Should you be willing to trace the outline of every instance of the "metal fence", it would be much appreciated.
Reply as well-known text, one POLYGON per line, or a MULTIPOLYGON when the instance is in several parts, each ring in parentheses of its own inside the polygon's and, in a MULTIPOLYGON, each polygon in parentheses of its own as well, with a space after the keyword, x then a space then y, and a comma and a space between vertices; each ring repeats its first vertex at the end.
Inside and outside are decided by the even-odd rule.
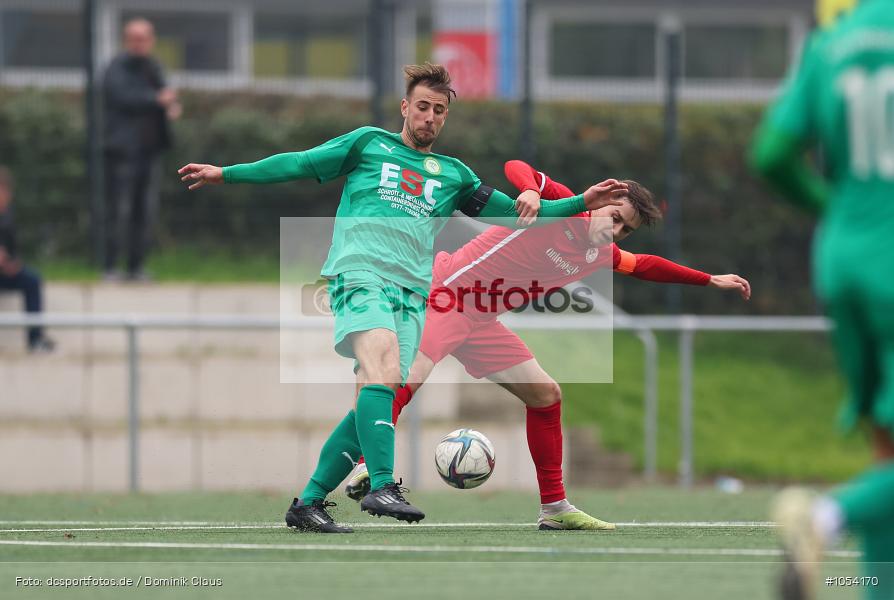
MULTIPOLYGON (((636 332, 644 348, 643 407, 644 478, 653 480, 657 472, 658 398, 658 343, 654 331, 678 332, 679 354, 679 428, 680 460, 678 470, 678 482, 681 487, 691 487, 694 480, 693 393, 694 341, 696 332, 827 332, 831 324, 823 317, 790 316, 786 317, 735 317, 686 315, 674 316, 648 316, 616 315, 612 318, 597 316, 561 316, 537 317, 526 315, 507 315, 503 321, 512 328, 531 330, 615 330, 636 332)), ((41 315, 3 314, 0 318, 0 328, 17 328, 34 324, 57 328, 124 330, 127 338, 128 404, 128 479, 130 492, 140 490, 139 456, 140 448, 140 363, 139 334, 146 330, 277 330, 284 327, 309 330, 330 328, 328 320, 309 317, 283 321, 279 316, 213 315, 198 317, 131 315, 88 316, 76 314, 45 314, 41 315)), ((416 410, 409 415, 411 461, 410 474, 412 479, 418 480, 421 466, 419 459, 421 452, 419 431, 422 425, 416 410)))

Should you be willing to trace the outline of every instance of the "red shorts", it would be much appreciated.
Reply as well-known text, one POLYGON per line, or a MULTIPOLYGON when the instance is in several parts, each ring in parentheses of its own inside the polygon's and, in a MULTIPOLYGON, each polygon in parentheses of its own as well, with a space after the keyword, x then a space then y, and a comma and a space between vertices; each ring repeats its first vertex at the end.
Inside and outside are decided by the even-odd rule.
MULTIPOLYGON (((448 355, 453 355, 473 378, 480 378, 510 368, 535 358, 523 341, 494 317, 487 319, 473 319, 455 310, 441 311, 429 306, 427 312, 419 350, 437 364, 448 355)), ((449 268, 449 254, 440 252, 434 261, 433 288, 441 282, 449 268)))

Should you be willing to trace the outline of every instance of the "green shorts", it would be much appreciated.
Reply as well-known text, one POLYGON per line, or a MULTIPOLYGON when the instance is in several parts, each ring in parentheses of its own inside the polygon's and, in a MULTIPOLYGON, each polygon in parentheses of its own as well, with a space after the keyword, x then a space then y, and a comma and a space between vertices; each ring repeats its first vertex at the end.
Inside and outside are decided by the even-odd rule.
MULTIPOLYGON (((331 309, 335 319, 335 349, 338 354, 356 360, 349 334, 379 328, 387 329, 396 333, 399 345, 401 379, 405 381, 418 349, 425 320, 426 298, 421 295, 369 271, 346 271, 329 280, 328 288, 331 309)), ((355 361, 355 372, 360 366, 355 361)))
POLYGON ((819 229, 814 245, 813 280, 826 312, 834 324, 831 336, 847 386, 848 396, 841 412, 841 423, 847 431, 862 421, 885 429, 894 436, 894 309, 894 279, 880 274, 889 273, 894 264, 894 249, 885 241, 884 234, 855 236, 849 222, 826 224, 819 229))

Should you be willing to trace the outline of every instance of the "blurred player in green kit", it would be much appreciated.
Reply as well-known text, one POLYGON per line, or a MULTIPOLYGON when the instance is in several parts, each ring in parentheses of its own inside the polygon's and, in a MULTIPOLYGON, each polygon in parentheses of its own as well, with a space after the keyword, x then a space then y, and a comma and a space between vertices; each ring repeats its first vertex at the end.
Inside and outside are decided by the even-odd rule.
MULTIPOLYGON (((404 382, 419 346, 431 282, 435 237, 455 210, 484 221, 508 224, 517 222, 516 200, 482 183, 471 169, 457 159, 430 151, 446 121, 453 90, 448 72, 441 65, 424 64, 405 67, 407 87, 400 106, 404 124, 399 134, 365 126, 305 151, 278 154, 253 163, 224 167, 190 163, 178 171, 191 190, 207 184, 270 183, 307 179, 323 182, 344 176, 345 184, 336 215, 332 244, 321 274, 329 280, 330 303, 335 317, 335 352, 355 360, 357 401, 323 445, 317 467, 299 497, 295 498, 285 515, 286 524, 299 531, 326 533, 349 533, 353 530, 336 524, 327 510, 326 497, 349 473, 362 453, 370 473, 371 490, 360 503, 362 511, 417 523, 425 514, 407 501, 393 476, 394 434, 392 407, 396 389, 404 382)), ((620 205, 628 184, 608 179, 580 195, 541 204, 538 225, 609 205, 620 205)))
POLYGON ((766 115, 752 147, 752 166, 796 204, 823 216, 813 249, 813 277, 816 291, 835 327, 832 337, 850 394, 841 416, 847 428, 862 425, 871 437, 876 463, 860 476, 827 495, 814 498, 803 490, 791 489, 780 494, 773 513, 779 524, 788 562, 780 587, 784 598, 813 598, 818 590, 818 566, 823 550, 845 530, 861 538, 866 576, 861 582, 867 598, 894 598, 894 362, 894 84, 894 0, 861 0, 851 12, 809 38, 801 61, 766 115), (825 177, 809 166, 804 154, 818 145, 824 164, 825 177))

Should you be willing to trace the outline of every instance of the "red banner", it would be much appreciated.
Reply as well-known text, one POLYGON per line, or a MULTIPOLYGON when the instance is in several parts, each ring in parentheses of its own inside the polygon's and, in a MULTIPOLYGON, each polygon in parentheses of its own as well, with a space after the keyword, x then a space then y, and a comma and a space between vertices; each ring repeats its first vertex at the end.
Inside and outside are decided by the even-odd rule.
POLYGON ((444 65, 450 73, 454 88, 461 98, 479 98, 492 96, 495 90, 495 79, 496 43, 492 34, 485 32, 441 32, 434 34, 434 58, 436 62, 444 65))

